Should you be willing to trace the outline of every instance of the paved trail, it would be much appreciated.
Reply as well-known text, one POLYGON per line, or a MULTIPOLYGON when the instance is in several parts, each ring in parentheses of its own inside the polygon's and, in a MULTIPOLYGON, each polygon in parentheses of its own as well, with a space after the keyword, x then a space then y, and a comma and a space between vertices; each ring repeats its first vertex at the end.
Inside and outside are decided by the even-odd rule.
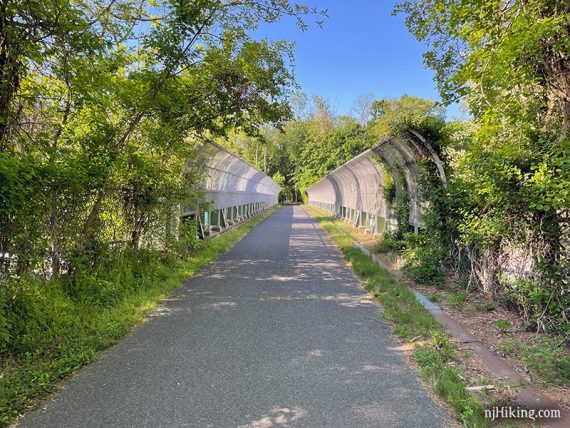
POLYGON ((371 303, 325 233, 300 207, 284 207, 263 222, 221 258, 171 295, 164 307, 67 384, 56 400, 48 404, 46 409, 31 413, 20 423, 24 427, 225 427, 249 426, 360 427, 437 427, 445 425, 449 418, 445 411, 436 405, 420 385, 414 372, 406 366, 403 356, 387 325, 379 321, 379 308, 371 303))

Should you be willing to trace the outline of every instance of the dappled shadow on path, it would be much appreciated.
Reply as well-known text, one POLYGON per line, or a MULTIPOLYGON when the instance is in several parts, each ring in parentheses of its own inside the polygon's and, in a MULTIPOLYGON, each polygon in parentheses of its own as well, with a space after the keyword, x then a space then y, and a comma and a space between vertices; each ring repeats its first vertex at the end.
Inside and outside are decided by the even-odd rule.
POLYGON ((221 295, 242 298, 257 296, 328 296, 341 302, 343 296, 358 295, 363 293, 354 285, 358 283, 334 246, 315 222, 301 208, 285 207, 261 224, 229 252, 203 271, 195 280, 191 281, 191 288, 184 291, 197 295, 204 290, 221 295))
POLYGON ((245 425, 240 425, 239 428, 264 428, 280 426, 288 426, 300 420, 307 412, 303 409, 298 407, 291 409, 284 407, 274 407, 265 415, 260 418, 245 425))
POLYGON ((391 337, 389 327, 379 319, 379 309, 363 290, 323 230, 299 207, 285 207, 261 223, 219 259, 170 295, 150 317, 95 363, 69 383, 57 401, 49 404, 45 417, 38 412, 26 420, 28 427, 135 426, 145 427, 166 426, 226 427, 347 426, 433 427, 445 425, 446 417, 422 389, 414 373, 407 367, 398 343, 391 337))

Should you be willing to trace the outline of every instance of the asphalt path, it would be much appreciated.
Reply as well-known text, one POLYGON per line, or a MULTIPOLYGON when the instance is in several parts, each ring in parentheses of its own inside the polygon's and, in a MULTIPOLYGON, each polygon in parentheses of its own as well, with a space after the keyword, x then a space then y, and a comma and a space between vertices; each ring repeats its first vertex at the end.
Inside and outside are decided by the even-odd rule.
POLYGON ((339 252, 318 224, 300 207, 285 206, 262 222, 230 250, 172 294, 157 311, 99 359, 65 384, 54 400, 22 419, 21 427, 265 427, 276 426, 333 427, 438 427, 449 424, 449 415, 432 400, 406 362, 401 348, 379 316, 380 310, 361 287, 339 252))

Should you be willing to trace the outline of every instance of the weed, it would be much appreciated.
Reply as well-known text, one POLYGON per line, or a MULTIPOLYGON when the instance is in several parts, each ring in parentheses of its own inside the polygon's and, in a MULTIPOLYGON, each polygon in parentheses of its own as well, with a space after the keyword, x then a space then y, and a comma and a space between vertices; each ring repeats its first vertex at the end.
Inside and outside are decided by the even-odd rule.
POLYGON ((428 297, 428 299, 432 302, 440 302, 441 300, 440 296, 436 294, 433 294, 428 297))
POLYGON ((398 253, 402 252, 405 248, 405 244, 403 241, 396 239, 395 235, 390 233, 386 233, 383 237, 373 248, 373 253, 398 253))
POLYGON ((448 297, 447 302, 452 305, 459 305, 463 303, 466 299, 466 295, 463 293, 454 293, 448 297))
POLYGON ((530 344, 520 343, 513 339, 504 339, 498 346, 497 350, 503 355, 514 357, 522 361, 527 367, 531 374, 531 381, 536 382, 538 375, 545 384, 570 385, 570 355, 567 348, 559 338, 553 338, 544 336, 540 336, 533 339, 530 344))
POLYGON ((453 346, 450 341, 448 335, 443 334, 439 331, 434 331, 432 334, 432 341, 438 350, 442 358, 443 362, 449 361, 453 355, 453 346))
POLYGON ((490 312, 494 310, 495 308, 495 306, 493 304, 485 302, 476 302, 474 306, 475 309, 480 312, 490 312))
POLYGON ((510 326, 510 321, 506 319, 502 319, 498 320, 494 323, 497 328, 502 331, 503 331, 509 328, 510 326))
POLYGON ((465 425, 469 427, 483 427, 490 426, 490 422, 484 418, 484 407, 479 401, 466 390, 466 385, 457 368, 445 364, 445 360, 440 350, 434 348, 430 349, 417 348, 415 352, 415 358, 421 370, 422 377, 433 384, 434 391, 452 405, 465 425))
POLYGON ((501 355, 508 356, 515 356, 518 351, 519 347, 519 343, 516 341, 512 339, 506 339, 502 341, 501 341, 497 347, 497 349, 501 355))
POLYGON ((546 337, 536 337, 530 345, 521 344, 520 349, 523 361, 531 371, 533 371, 540 375, 545 382, 560 385, 570 385, 570 355, 567 349, 561 341, 554 338, 546 337))

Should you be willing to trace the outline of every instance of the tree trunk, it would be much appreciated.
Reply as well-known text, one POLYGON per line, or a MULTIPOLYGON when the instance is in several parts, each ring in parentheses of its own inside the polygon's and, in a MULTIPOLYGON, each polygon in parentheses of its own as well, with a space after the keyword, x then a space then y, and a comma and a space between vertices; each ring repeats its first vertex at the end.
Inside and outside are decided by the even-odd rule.
POLYGON ((6 21, 6 4, 2 2, 3 7, 0 10, 0 151, 4 151, 7 147, 6 136, 11 115, 11 106, 13 97, 19 85, 17 57, 12 46, 11 46, 6 33, 8 25, 6 21))
POLYGON ((105 193, 104 187, 101 187, 97 192, 95 201, 84 223, 78 240, 75 249, 75 253, 80 253, 84 251, 88 244, 90 239, 91 232, 99 213, 105 193))
POLYGON ((51 205, 50 210, 50 229, 52 244, 51 258, 52 262, 52 277, 56 278, 60 275, 61 267, 60 256, 60 252, 57 227, 58 228, 57 198, 56 192, 52 190, 50 197, 50 201, 51 205))

